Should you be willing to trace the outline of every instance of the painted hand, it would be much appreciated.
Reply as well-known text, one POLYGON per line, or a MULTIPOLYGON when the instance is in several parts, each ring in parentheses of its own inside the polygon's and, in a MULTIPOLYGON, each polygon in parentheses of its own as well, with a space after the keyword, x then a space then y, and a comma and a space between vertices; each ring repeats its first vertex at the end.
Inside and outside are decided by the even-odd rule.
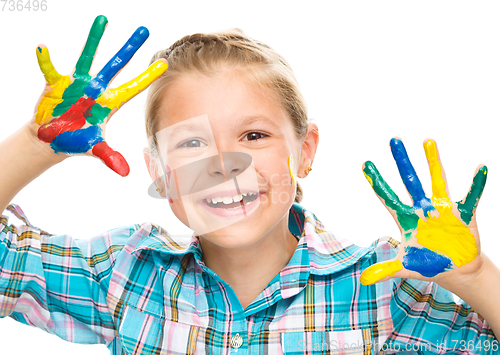
POLYGON ((362 170, 375 192, 394 218, 401 231, 402 239, 397 257, 392 260, 375 264, 363 271, 360 282, 364 284, 371 284, 381 281, 385 281, 393 277, 409 278, 446 283, 453 276, 458 283, 460 277, 472 275, 480 269, 482 264, 479 236, 476 223, 475 212, 486 182, 487 172, 486 166, 479 166, 475 174, 471 188, 463 200, 453 203, 450 199, 444 171, 441 164, 435 142, 431 140, 424 141, 424 148, 428 162, 432 181, 432 199, 426 196, 401 140, 394 137, 390 142, 392 153, 405 186, 413 201, 413 206, 404 205, 384 180, 372 162, 366 161, 362 170))
POLYGON ((124 104, 146 88, 164 73, 168 66, 166 62, 161 60, 155 62, 144 72, 131 81, 113 89, 106 89, 110 83, 119 72, 128 62, 149 36, 148 30, 144 27, 138 28, 126 43, 94 78, 89 73, 96 51, 107 24, 107 18, 99 15, 94 21, 83 50, 77 62, 72 76, 62 76, 55 70, 46 47, 42 46, 37 47, 36 54, 40 68, 46 78, 46 87, 39 101, 33 124, 38 128, 37 135, 38 139, 49 144, 54 153, 70 155, 83 154, 99 157, 109 168, 122 176, 127 176, 130 170, 128 164, 121 154, 110 148, 104 138, 105 126, 111 116, 124 104))

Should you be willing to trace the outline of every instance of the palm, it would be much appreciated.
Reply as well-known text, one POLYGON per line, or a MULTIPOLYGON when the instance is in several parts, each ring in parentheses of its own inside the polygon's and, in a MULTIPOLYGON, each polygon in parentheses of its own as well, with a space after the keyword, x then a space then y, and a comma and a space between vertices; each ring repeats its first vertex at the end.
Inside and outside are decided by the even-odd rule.
POLYGON ((427 197, 408 157, 403 144, 399 139, 392 139, 391 148, 403 181, 413 201, 413 206, 404 205, 383 179, 373 163, 366 161, 363 170, 377 195, 392 214, 402 233, 402 239, 398 255, 393 260, 372 265, 362 273, 362 282, 367 284, 385 280, 391 277, 406 277, 436 281, 453 273, 467 274, 476 270, 479 266, 480 245, 475 216, 475 211, 485 185, 487 170, 485 166, 481 166, 476 172, 470 191, 462 201, 454 203, 450 200, 445 177, 439 158, 435 142, 430 140, 425 142, 424 147, 428 161, 432 180, 432 199, 427 197))
POLYGON ((117 53, 102 69, 96 76, 92 77, 89 73, 98 45, 106 27, 107 19, 103 16, 98 16, 94 22, 84 48, 71 77, 61 75, 55 70, 46 47, 40 45, 37 49, 37 56, 40 67, 46 79, 47 85, 38 105, 34 124, 38 125, 37 136, 41 141, 48 143, 55 153, 71 155, 76 154, 85 154, 98 157, 109 167, 120 175, 125 176, 129 174, 129 167, 122 155, 109 147, 104 138, 105 125, 113 113, 125 103, 147 87, 167 69, 166 61, 156 61, 143 73, 131 81, 115 89, 107 89, 108 85, 118 73, 130 60, 135 53, 150 35, 145 27, 140 27, 117 53))

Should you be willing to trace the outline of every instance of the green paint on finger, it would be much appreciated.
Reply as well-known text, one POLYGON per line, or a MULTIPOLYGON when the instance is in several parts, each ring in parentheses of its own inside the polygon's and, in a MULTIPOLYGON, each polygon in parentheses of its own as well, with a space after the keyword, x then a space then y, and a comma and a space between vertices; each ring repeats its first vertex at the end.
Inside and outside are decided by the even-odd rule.
POLYGON ((90 79, 89 71, 93 61, 98 46, 104 32, 106 26, 108 22, 105 16, 100 15, 96 17, 94 21, 90 31, 84 48, 79 58, 75 68, 75 73, 72 75, 76 78, 79 77, 88 78, 90 79))
POLYGON ((483 165, 478 171, 474 177, 472 185, 465 199, 457 203, 457 207, 460 212, 461 217, 464 222, 468 225, 472 219, 473 213, 479 202, 479 200, 483 192, 487 177, 487 167, 483 165))
POLYGON ((366 162, 365 167, 363 171, 375 192, 384 202, 387 207, 396 212, 396 217, 401 227, 406 233, 403 234, 406 239, 411 238, 411 231, 417 227, 419 218, 415 213, 413 208, 405 205, 400 201, 398 197, 390 187, 383 179, 372 162, 366 162))

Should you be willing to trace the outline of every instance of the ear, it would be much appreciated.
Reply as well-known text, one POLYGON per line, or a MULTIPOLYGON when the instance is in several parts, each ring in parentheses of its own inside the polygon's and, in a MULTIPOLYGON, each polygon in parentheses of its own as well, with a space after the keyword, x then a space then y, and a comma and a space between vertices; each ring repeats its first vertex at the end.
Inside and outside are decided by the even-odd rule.
POLYGON ((144 158, 150 177, 157 186, 163 190, 159 193, 162 197, 166 198, 165 184, 163 180, 161 170, 159 166, 158 162, 152 155, 149 148, 144 148, 143 150, 144 158))
POLYGON ((308 126, 308 131, 305 140, 303 141, 300 158, 300 164, 299 164, 297 176, 304 179, 307 175, 305 172, 308 168, 312 166, 316 152, 319 142, 319 130, 318 126, 314 123, 310 123, 308 126))

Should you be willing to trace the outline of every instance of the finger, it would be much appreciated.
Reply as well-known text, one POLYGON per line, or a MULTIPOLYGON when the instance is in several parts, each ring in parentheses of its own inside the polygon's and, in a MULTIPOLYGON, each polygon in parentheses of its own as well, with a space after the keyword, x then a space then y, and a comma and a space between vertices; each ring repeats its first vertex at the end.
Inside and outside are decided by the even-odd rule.
POLYGON ((46 81, 49 85, 53 85, 59 81, 64 77, 58 73, 52 64, 48 50, 45 46, 41 45, 37 47, 36 53, 39 66, 41 70, 45 77, 46 81))
POLYGON ((96 52, 99 44, 108 22, 105 16, 100 15, 96 17, 94 21, 90 31, 84 48, 80 56, 76 65, 75 70, 73 77, 83 77, 89 76, 89 72, 96 52))
POLYGON ((394 211, 396 215, 395 218, 404 231, 412 230, 417 227, 418 220, 418 216, 414 213, 414 209, 402 203, 399 198, 385 181, 373 163, 369 161, 366 161, 363 167, 363 171, 367 179, 371 185, 374 191, 388 209, 394 211))
POLYGON ((134 79, 122 85, 117 88, 106 91, 99 97, 96 100, 96 102, 110 109, 116 108, 120 108, 122 104, 127 102, 149 86, 163 74, 167 70, 168 66, 167 62, 163 60, 158 60, 151 65, 148 69, 134 79))
POLYGON ((449 197, 447 189, 446 177, 439 158, 437 147, 435 141, 431 140, 426 140, 424 143, 424 148, 428 163, 431 176, 433 193, 432 198, 435 206, 439 206, 448 209, 452 209, 452 203, 449 197))
POLYGON ((126 43, 106 65, 102 69, 94 79, 89 84, 85 92, 86 95, 95 99, 106 89, 109 83, 114 77, 130 60, 135 53, 139 49, 149 36, 149 31, 144 27, 139 27, 126 43))
POLYGON ((462 220, 468 225, 469 224, 476 209, 484 189, 486 183, 487 175, 487 167, 483 165, 476 170, 471 187, 466 197, 457 203, 459 212, 460 211, 462 220))
POLYGON ((403 143, 400 139, 394 138, 390 142, 391 150, 399 171, 400 175, 405 186, 413 201, 414 207, 423 209, 425 216, 430 211, 434 210, 430 200, 426 196, 421 183, 409 158, 403 143))
POLYGON ((123 156, 118 152, 109 147, 105 141, 102 141, 94 146, 92 150, 93 154, 101 159, 107 166, 120 175, 124 177, 128 175, 130 171, 129 165, 123 156))
POLYGON ((38 125, 46 124, 51 121, 55 107, 63 101, 62 96, 67 87, 71 84, 71 80, 69 76, 62 76, 56 71, 51 61, 48 50, 45 46, 41 45, 36 48, 37 59, 41 70, 45 77, 47 83, 50 87, 50 90, 45 93, 38 104, 35 118, 38 125))
POLYGON ((397 271, 403 270, 403 264, 398 260, 392 260, 394 261, 389 261, 377 263, 369 267, 363 271, 360 277, 360 282, 364 285, 370 285, 375 283, 385 278, 394 276, 397 271))

